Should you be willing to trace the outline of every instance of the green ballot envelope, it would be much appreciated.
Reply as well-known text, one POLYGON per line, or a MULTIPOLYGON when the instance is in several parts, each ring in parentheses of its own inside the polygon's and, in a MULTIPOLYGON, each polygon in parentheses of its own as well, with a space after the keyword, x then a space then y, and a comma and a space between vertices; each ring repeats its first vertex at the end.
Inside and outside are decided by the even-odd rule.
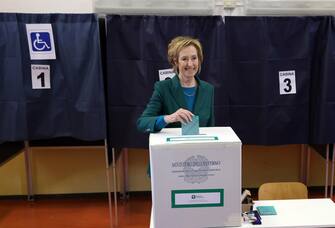
POLYGON ((184 124, 182 124, 182 135, 198 135, 199 133, 199 116, 195 116, 194 114, 192 121, 188 123, 184 124))
POLYGON ((260 215, 277 215, 277 213, 274 207, 272 206, 257 206, 256 208, 260 215))

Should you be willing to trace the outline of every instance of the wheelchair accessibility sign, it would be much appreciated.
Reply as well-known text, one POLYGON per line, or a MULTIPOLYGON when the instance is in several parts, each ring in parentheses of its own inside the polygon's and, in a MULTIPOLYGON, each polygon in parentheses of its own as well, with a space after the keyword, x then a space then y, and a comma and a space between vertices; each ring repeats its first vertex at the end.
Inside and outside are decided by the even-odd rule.
POLYGON ((30 55, 31 60, 37 60, 56 59, 55 48, 52 29, 51 24, 26 24, 26 28, 30 55))

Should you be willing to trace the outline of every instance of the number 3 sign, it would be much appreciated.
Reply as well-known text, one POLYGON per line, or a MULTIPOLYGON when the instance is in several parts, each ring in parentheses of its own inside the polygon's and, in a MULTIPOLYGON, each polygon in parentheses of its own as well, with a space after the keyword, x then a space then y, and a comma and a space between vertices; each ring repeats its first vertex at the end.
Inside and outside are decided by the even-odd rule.
POLYGON ((293 70, 291 71, 279 71, 279 87, 280 95, 291 94, 296 94, 296 86, 295 71, 293 70))
POLYGON ((35 89, 49 89, 51 88, 50 79, 50 65, 31 65, 31 70, 32 84, 32 88, 35 89))

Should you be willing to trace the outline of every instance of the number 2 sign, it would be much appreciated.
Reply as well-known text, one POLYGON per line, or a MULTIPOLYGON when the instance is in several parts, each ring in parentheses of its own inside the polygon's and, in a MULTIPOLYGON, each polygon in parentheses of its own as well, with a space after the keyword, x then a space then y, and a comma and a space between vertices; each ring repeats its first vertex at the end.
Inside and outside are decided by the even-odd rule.
POLYGON ((296 94, 296 86, 295 71, 293 70, 289 71, 279 71, 279 87, 280 95, 292 94, 296 94))
POLYGON ((31 70, 32 84, 32 88, 35 89, 49 89, 51 88, 50 77, 50 65, 31 65, 31 70))

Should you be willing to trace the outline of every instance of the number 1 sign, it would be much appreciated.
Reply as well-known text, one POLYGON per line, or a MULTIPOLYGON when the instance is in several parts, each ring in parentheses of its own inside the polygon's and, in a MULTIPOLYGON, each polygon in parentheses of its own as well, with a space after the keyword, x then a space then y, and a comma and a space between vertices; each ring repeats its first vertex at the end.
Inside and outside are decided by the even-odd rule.
POLYGON ((32 84, 32 88, 35 89, 49 89, 51 88, 50 77, 50 65, 31 65, 31 70, 32 84))

